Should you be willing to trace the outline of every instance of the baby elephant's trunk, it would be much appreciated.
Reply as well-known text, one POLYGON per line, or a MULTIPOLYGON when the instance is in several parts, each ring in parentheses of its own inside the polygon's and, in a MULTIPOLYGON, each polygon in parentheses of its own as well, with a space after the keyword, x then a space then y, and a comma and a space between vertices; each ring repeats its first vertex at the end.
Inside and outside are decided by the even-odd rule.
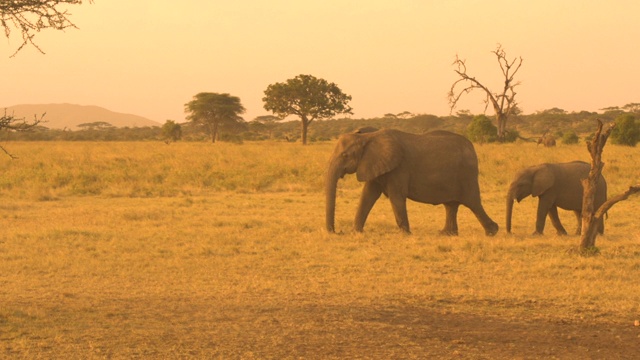
POLYGON ((337 183, 340 176, 339 172, 337 170, 338 166, 330 166, 326 178, 326 186, 325 190, 326 198, 326 227, 327 231, 331 233, 335 232, 335 207, 336 201, 337 183))
POLYGON ((513 209, 513 205, 515 200, 515 194, 511 190, 508 194, 507 198, 506 207, 506 229, 507 233, 511 233, 511 222, 513 209))

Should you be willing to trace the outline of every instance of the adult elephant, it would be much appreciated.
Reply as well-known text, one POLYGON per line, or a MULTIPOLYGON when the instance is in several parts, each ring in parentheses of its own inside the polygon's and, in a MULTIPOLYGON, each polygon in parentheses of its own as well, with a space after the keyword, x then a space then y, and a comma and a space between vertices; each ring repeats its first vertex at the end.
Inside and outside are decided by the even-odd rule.
MULTIPOLYGON (((547 214, 558 234, 563 235, 567 234, 559 219, 557 208, 573 211, 576 216, 578 223, 576 234, 580 234, 581 230, 583 191, 581 180, 587 178, 590 170, 590 164, 580 161, 564 163, 545 163, 524 169, 517 173, 509 188, 507 196, 506 219, 506 232, 511 233, 511 223, 514 200, 520 201, 529 195, 540 198, 538 203, 535 234, 542 234, 545 226, 545 221, 547 214)), ((601 175, 597 182, 594 204, 597 209, 607 198, 607 182, 601 175)), ((604 234, 604 224, 602 220, 598 225, 599 234, 604 234)))
POLYGON ((487 235, 494 235, 498 230, 498 225, 486 213, 482 206, 478 181, 478 160, 472 143, 462 136, 444 131, 436 131, 419 135, 388 129, 374 131, 359 131, 341 136, 330 159, 326 181, 326 227, 329 232, 334 232, 336 192, 338 180, 346 174, 356 174, 358 180, 365 183, 361 196, 354 223, 355 231, 361 232, 371 209, 383 192, 390 200, 397 224, 405 232, 410 233, 406 204, 406 198, 419 202, 431 204, 444 204, 446 211, 446 219, 442 234, 458 235, 457 212, 460 204, 465 205, 474 213, 484 228, 487 235))

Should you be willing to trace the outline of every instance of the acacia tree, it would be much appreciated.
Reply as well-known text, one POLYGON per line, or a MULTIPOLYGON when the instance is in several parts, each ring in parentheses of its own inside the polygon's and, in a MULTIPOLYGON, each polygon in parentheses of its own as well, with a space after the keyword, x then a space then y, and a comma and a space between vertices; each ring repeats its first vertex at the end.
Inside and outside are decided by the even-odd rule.
POLYGON ((496 57, 504 77, 504 85, 500 92, 493 92, 486 86, 474 77, 467 73, 466 61, 457 56, 453 64, 457 68, 454 70, 459 77, 451 87, 448 97, 451 113, 454 110, 462 96, 478 88, 485 93, 485 112, 490 104, 494 111, 497 124, 497 135, 499 141, 504 141, 506 134, 506 127, 507 121, 513 110, 517 108, 515 88, 521 84, 513 79, 521 66, 523 61, 522 57, 516 58, 510 61, 508 60, 505 52, 499 43, 497 48, 492 52, 496 57))
MULTIPOLYGON (((35 34, 45 29, 63 30, 67 28, 76 28, 75 24, 69 20, 70 14, 66 8, 67 5, 78 5, 83 3, 83 0, 13 0, 9 1, 0 1, 0 23, 4 29, 6 38, 10 38, 13 29, 20 32, 22 39, 22 43, 17 49, 12 56, 14 56, 24 47, 29 44, 33 46, 43 54, 42 50, 34 41, 35 34)), ((89 0, 90 3, 94 1, 89 0)))
POLYGON ((628 103, 622 107, 622 110, 633 113, 640 113, 640 103, 628 103))
POLYGON ((352 109, 348 104, 352 97, 344 94, 337 85, 310 75, 299 75, 292 79, 288 79, 286 82, 272 84, 267 87, 263 100, 265 110, 274 112, 281 120, 290 115, 297 115, 301 121, 301 136, 303 145, 307 144, 307 136, 308 126, 315 120, 328 119, 340 113, 352 114, 352 109))
POLYGON ((241 104, 240 98, 224 93, 223 94, 217 93, 202 92, 195 95, 192 101, 185 104, 185 112, 189 114, 186 119, 198 125, 203 125, 213 144, 219 137, 221 127, 226 126, 231 127, 239 123, 244 121, 240 115, 245 112, 245 108, 241 104))

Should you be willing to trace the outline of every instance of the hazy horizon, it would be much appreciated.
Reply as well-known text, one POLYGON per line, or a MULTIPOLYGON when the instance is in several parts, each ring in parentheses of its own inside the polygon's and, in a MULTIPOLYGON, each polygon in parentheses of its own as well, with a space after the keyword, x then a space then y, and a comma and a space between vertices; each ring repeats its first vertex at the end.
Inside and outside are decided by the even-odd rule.
MULTIPOLYGON (((285 81, 300 74, 310 74, 334 83, 353 98, 354 118, 370 118, 407 111, 416 114, 448 115, 449 111, 446 95, 456 78, 452 64, 456 54, 467 61, 468 72, 495 91, 503 79, 493 51, 500 42, 509 59, 522 56, 524 63, 516 78, 523 83, 517 88, 519 105, 526 114, 552 108, 559 108, 569 111, 593 111, 640 101, 636 93, 640 49, 634 44, 640 33, 636 14, 640 13, 640 2, 621 0, 605 2, 575 0, 523 2, 501 0, 417 1, 336 1, 248 0, 230 3, 216 1, 204 3, 189 0, 179 3, 161 0, 151 1, 98 0, 93 4, 69 7, 72 21, 80 28, 38 33, 34 40, 46 52, 45 56, 29 46, 10 59, 21 40, 16 32, 0 49, 5 86, 0 91, 0 106, 60 103, 98 106, 117 112, 139 115, 161 123, 167 120, 184 121, 184 105, 198 92, 219 92, 238 96, 247 110, 245 120, 269 114, 262 106, 263 92, 269 84, 285 81)), ((481 113, 484 108, 482 93, 468 95, 457 109, 481 113)))

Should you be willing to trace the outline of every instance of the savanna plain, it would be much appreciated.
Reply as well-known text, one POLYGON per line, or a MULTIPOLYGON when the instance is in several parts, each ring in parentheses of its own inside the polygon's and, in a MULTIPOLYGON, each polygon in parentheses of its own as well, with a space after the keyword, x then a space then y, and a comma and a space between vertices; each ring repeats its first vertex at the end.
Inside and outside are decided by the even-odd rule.
MULTIPOLYGON (((548 221, 544 236, 533 236, 537 199, 527 198, 514 207, 513 234, 504 232, 506 190, 517 169, 541 163, 590 159, 584 143, 546 148, 529 143, 476 146, 480 163, 480 185, 485 209, 502 228, 496 236, 488 238, 470 210, 462 207, 459 214, 460 237, 439 236, 444 220, 443 207, 409 202, 408 209, 413 235, 405 235, 397 229, 389 202, 382 197, 374 208, 362 234, 350 230, 362 185, 352 175, 339 182, 335 235, 324 231, 323 176, 334 142, 297 144, 273 142, 234 144, 135 142, 11 142, 2 144, 19 159, 0 156, 0 357, 24 359, 53 358, 80 359, 122 358, 319 359, 357 358, 518 359, 633 359, 640 355, 640 280, 640 198, 634 196, 610 209, 605 234, 597 238, 598 255, 582 256, 576 252, 579 236, 558 236, 548 221)), ((639 149, 607 144, 603 156, 610 197, 640 182, 639 149)), ((560 210, 560 217, 567 229, 575 228, 574 214, 560 210)))

